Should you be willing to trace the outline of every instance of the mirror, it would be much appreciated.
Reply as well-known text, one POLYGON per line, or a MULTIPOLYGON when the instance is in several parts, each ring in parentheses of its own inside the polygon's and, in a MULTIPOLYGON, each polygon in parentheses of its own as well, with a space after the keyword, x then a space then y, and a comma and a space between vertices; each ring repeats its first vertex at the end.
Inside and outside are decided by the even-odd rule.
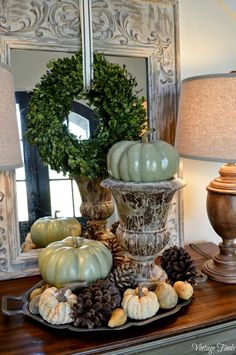
MULTIPOLYGON (((11 49, 11 67, 14 81, 16 96, 18 124, 20 128, 22 155, 24 158, 24 167, 16 169, 16 184, 18 208, 17 209, 20 228, 20 241, 23 251, 29 251, 34 245, 28 241, 30 228, 33 222, 40 217, 47 215, 53 216, 56 210, 61 212, 57 216, 77 217, 81 217, 80 209, 81 199, 76 183, 67 176, 57 173, 49 168, 49 171, 45 171, 44 178, 44 190, 40 189, 40 182, 41 170, 46 170, 42 164, 38 163, 35 169, 30 168, 38 157, 36 150, 29 147, 24 136, 24 129, 26 125, 28 103, 30 99, 30 94, 37 83, 46 72, 47 68, 47 63, 51 60, 70 56, 70 53, 31 50, 11 49), (34 200, 32 204, 32 195, 34 200)), ((92 114, 92 110, 80 102, 74 102, 71 113, 65 122, 68 126, 70 131, 80 139, 88 139, 90 134, 95 128, 96 121, 91 119, 92 114)), ((114 62, 122 66, 125 65, 127 69, 136 79, 138 84, 136 88, 139 96, 147 97, 146 90, 146 58, 140 58, 105 56, 109 62, 114 62)))
MULTIPOLYGON (((151 126, 157 128, 152 138, 160 138, 169 142, 174 143, 175 126, 177 114, 178 92, 180 82, 179 77, 178 50, 178 22, 177 1, 173 0, 157 1, 139 0, 133 1, 129 0, 122 4, 114 0, 105 1, 92 0, 92 10, 94 49, 116 60, 123 60, 124 56, 133 66, 133 58, 138 58, 146 67, 145 71, 146 75, 144 82, 146 83, 148 117, 151 126)), ((14 64, 17 68, 18 62, 14 63, 17 51, 26 54, 25 63, 29 60, 28 51, 33 55, 39 50, 46 55, 51 52, 58 56, 65 55, 75 52, 81 47, 80 34, 79 6, 77 0, 63 1, 51 0, 46 9, 40 0, 22 0, 20 5, 18 0, 9 0, 0 7, 0 44, 0 51, 1 61, 7 64, 14 64)), ((38 273, 37 262, 38 249, 25 253, 21 253, 16 202, 16 193, 15 172, 9 171, 0 174, 0 279, 20 277, 38 273)), ((172 237, 171 240, 176 244, 182 244, 182 218, 179 207, 181 203, 181 195, 173 203, 173 208, 168 222, 172 237)), ((27 72, 23 76, 27 80, 27 72)), ((20 74, 19 70, 15 69, 20 74)))

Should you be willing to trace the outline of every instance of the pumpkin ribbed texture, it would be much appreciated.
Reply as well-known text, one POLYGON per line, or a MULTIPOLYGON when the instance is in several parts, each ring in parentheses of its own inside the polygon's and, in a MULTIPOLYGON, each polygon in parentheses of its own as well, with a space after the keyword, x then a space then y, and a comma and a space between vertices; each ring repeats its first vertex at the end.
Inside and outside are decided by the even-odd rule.
POLYGON ((159 141, 146 142, 140 141, 122 141, 113 145, 108 152, 107 161, 108 172, 110 176, 118 180, 137 182, 147 182, 167 180, 173 177, 177 173, 179 164, 179 155, 173 146, 163 141, 159 140, 159 141))
POLYGON ((122 303, 122 307, 130 319, 141 320, 147 319, 155 315, 159 308, 159 303, 157 297, 154 292, 150 291, 145 287, 140 288, 140 286, 135 289, 127 289, 124 293, 122 303))
POLYGON ((42 250, 38 260, 39 268, 41 274, 44 280, 51 285, 58 287, 75 282, 92 282, 98 279, 102 279, 106 277, 110 271, 112 266, 112 255, 110 251, 103 243, 94 240, 90 240, 80 237, 66 237, 64 240, 52 243, 42 250))
POLYGON ((57 218, 49 217, 43 217, 35 221, 31 228, 30 233, 32 241, 37 247, 42 248, 46 247, 49 244, 56 241, 61 240, 69 236, 81 236, 81 226, 77 219, 72 217, 55 217, 57 218))

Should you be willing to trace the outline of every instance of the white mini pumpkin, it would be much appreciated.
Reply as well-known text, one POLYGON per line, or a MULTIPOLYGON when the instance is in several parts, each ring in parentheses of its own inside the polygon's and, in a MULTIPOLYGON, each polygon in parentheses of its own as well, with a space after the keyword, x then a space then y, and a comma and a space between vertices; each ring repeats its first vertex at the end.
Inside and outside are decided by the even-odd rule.
POLYGON ((42 317, 45 320, 49 323, 57 325, 62 324, 71 323, 73 320, 71 307, 77 302, 77 296, 73 294, 71 290, 69 289, 60 290, 55 287, 50 287, 44 291, 40 297, 39 302, 39 313, 42 317), (63 301, 60 300, 63 299, 63 301))
POLYGON ((147 319, 155 315, 159 309, 159 303, 156 295, 154 292, 150 291, 145 287, 138 286, 136 289, 127 289, 124 293, 122 303, 122 307, 126 313, 129 318, 136 320, 142 320, 147 319))

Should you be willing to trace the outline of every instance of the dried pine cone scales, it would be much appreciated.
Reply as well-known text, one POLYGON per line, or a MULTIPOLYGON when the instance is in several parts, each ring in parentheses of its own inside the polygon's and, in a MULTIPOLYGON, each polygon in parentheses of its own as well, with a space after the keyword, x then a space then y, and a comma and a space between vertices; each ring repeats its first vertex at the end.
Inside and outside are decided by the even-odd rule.
POLYGON ((136 282, 137 277, 135 269, 131 267, 130 263, 127 262, 117 267, 109 274, 108 278, 122 291, 123 291, 128 288, 135 288, 137 285, 137 280, 136 282))
POLYGON ((77 297, 78 303, 73 308, 74 326, 92 329, 98 327, 106 326, 109 319, 111 315, 113 309, 119 306, 121 301, 121 296, 119 291, 117 287, 109 280, 99 280, 90 286, 86 288, 81 290, 77 297))
POLYGON ((165 250, 162 255, 161 260, 161 266, 166 272, 168 276, 169 283, 173 283, 176 281, 186 281, 193 285, 196 283, 197 273, 196 268, 193 264, 190 254, 186 252, 184 248, 175 246, 174 246, 165 250))

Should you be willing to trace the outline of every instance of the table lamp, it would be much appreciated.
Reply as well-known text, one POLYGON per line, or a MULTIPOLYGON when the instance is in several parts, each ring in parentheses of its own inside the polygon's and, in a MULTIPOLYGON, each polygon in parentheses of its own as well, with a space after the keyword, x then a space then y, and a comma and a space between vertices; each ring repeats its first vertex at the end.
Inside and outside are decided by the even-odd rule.
POLYGON ((219 253, 215 254, 212 259, 207 260, 203 266, 203 272, 211 279, 225 283, 236 283, 236 246, 235 242, 236 234, 236 74, 232 73, 226 74, 205 75, 193 77, 183 80, 182 85, 179 106, 179 111, 177 124, 175 146, 180 155, 185 158, 224 162, 226 163, 219 169, 219 176, 209 183, 207 187, 207 200, 206 204, 208 217, 211 224, 216 233, 221 237, 222 241, 219 245, 219 253))
POLYGON ((14 89, 13 81, 11 72, 8 66, 0 63, 0 171, 13 170, 17 168, 22 166, 22 161, 20 147, 20 143, 17 124, 16 111, 16 106, 15 102, 14 89))

